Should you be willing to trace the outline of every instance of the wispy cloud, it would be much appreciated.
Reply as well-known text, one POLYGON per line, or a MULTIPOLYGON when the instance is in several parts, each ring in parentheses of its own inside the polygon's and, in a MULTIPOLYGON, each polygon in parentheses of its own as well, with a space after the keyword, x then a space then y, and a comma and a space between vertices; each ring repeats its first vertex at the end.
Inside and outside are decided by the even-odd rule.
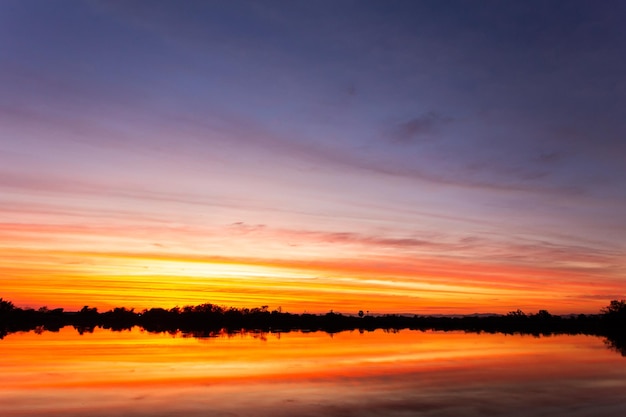
POLYGON ((409 144, 420 143, 426 141, 435 140, 438 128, 453 122, 452 118, 443 116, 436 112, 432 111, 399 123, 392 128, 389 136, 393 142, 401 144, 409 144))

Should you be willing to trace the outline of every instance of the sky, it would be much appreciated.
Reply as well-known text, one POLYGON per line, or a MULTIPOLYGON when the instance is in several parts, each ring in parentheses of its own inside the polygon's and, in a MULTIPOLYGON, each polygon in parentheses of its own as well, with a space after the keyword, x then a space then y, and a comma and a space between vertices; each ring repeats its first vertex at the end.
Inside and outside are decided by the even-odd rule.
POLYGON ((547 309, 552 313, 596 312, 611 300, 626 298, 626 3, 618 1, 263 1, 148 1, 0 0, 0 296, 22 307, 174 307, 208 302, 237 307, 267 306, 295 312, 459 314, 547 309))

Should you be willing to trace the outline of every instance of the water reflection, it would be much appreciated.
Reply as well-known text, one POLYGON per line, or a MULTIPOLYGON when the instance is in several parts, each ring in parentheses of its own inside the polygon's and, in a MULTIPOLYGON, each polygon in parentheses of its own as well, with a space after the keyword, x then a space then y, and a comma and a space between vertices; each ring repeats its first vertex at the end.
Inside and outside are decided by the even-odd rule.
POLYGON ((385 332, 300 333, 209 334, 200 339, 179 334, 151 334, 136 328, 130 331, 114 332, 98 329, 81 337, 70 327, 57 332, 10 334, 0 342, 0 408, 3 416, 94 416, 127 415, 131 416, 212 415, 247 416, 403 416, 408 415, 431 416, 529 416, 537 415, 614 416, 626 412, 623 395, 626 390, 626 360, 605 348, 601 339, 582 335, 544 337, 411 331, 385 332))
POLYGON ((626 334, 622 331, 618 331, 616 332, 610 332, 604 340, 605 345, 611 350, 615 351, 619 353, 626 358, 626 334))

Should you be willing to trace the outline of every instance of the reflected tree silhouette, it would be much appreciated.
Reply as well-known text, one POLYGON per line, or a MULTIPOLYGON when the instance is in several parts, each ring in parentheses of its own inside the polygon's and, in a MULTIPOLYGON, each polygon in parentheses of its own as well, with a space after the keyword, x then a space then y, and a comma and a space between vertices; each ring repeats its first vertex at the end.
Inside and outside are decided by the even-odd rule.
POLYGON ((153 308, 137 312, 133 308, 118 307, 101 313, 95 308, 87 306, 76 312, 67 312, 60 308, 50 309, 43 307, 37 310, 16 308, 12 302, 0 298, 0 338, 17 331, 57 331, 65 326, 73 326, 79 334, 92 333, 97 327, 116 331, 129 330, 136 326, 152 333, 167 333, 185 337, 208 338, 226 334, 237 334, 243 331, 258 334, 295 331, 324 331, 331 335, 338 332, 353 330, 364 332, 379 329, 392 333, 402 329, 475 332, 480 333, 529 334, 536 336, 559 334, 583 334, 603 337, 607 347, 626 356, 626 300, 614 300, 598 314, 561 316, 554 315, 543 309, 534 314, 527 314, 518 309, 505 315, 447 317, 443 316, 412 316, 392 314, 376 315, 364 314, 362 310, 355 315, 345 315, 331 310, 325 314, 294 314, 277 310, 270 311, 266 305, 256 308, 244 308, 224 307, 209 303, 193 306, 175 307, 171 309, 153 308))
POLYGON ((609 349, 619 353, 624 357, 626 357, 626 335, 625 331, 620 333, 612 333, 606 336, 606 338, 604 341, 605 344, 609 349))
POLYGON ((617 352, 626 358, 626 300, 612 300, 609 305, 605 307, 601 310, 606 335, 605 343, 608 348, 617 352))

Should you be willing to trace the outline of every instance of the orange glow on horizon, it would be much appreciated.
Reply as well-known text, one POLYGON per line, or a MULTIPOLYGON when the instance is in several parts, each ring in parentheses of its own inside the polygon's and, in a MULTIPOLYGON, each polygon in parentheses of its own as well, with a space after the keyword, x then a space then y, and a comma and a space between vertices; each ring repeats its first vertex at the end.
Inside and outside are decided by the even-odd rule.
POLYGON ((463 314, 482 312, 504 313, 521 308, 531 312, 545 308, 554 314, 577 313, 595 313, 610 300, 602 298, 604 294, 619 293, 619 284, 608 279, 593 285, 598 298, 589 297, 589 275, 569 270, 435 258, 423 259, 418 263, 413 259, 385 256, 322 261, 282 260, 171 255, 160 253, 121 253, 9 249, 4 252, 7 256, 0 267, 4 280, 3 298, 25 307, 61 307, 71 310, 87 305, 105 309, 117 306, 142 308, 183 306, 208 302, 232 307, 257 307, 263 305, 296 313, 303 311, 321 313, 331 310, 351 314, 363 309, 372 313, 463 314))

